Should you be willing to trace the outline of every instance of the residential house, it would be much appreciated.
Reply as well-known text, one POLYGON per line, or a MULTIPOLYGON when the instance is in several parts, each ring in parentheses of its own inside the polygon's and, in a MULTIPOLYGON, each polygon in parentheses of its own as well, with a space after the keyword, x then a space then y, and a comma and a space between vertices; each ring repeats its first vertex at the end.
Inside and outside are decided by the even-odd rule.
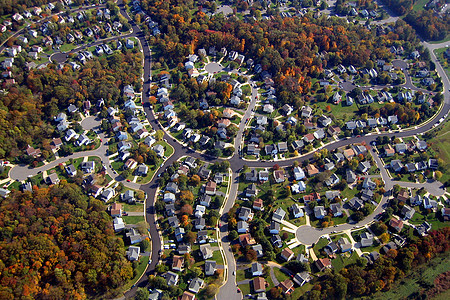
POLYGON ((342 216, 343 212, 342 214, 342 207, 340 203, 334 203, 330 204, 330 209, 334 217, 338 217, 342 216))
POLYGON ((284 280, 286 281, 280 282, 279 286, 282 290, 283 293, 287 295, 291 294, 294 290, 294 283, 289 279, 284 280))
POLYGON ((303 210, 300 207, 297 203, 294 203, 290 208, 291 211, 294 217, 295 218, 299 218, 304 216, 303 210))
POLYGON ((134 246, 130 246, 128 249, 127 254, 128 260, 131 261, 137 261, 139 260, 140 252, 140 247, 134 246))
POLYGON ((280 183, 284 182, 285 180, 284 170, 282 169, 278 170, 277 170, 273 172, 273 174, 275 182, 280 183))
POLYGON ((204 280, 200 278, 196 277, 198 278, 193 279, 189 285, 188 290, 194 293, 198 293, 200 289, 204 286, 204 280))
POLYGON ((278 207, 273 214, 272 219, 278 222, 282 222, 280 221, 284 220, 284 218, 286 214, 286 212, 280 207, 278 207))
POLYGON ((302 286, 306 283, 310 281, 311 277, 308 272, 304 271, 305 272, 298 273, 295 275, 293 279, 295 283, 296 283, 300 286, 302 286))
POLYGON ((260 293, 265 292, 266 288, 266 282, 264 278, 262 277, 257 277, 252 280, 253 285, 253 289, 255 293, 260 293))
POLYGON ((214 275, 216 268, 217 263, 214 261, 208 260, 206 261, 205 262, 205 274, 206 276, 210 276, 214 275))
POLYGON ((283 249, 280 255, 282 259, 284 259, 286 261, 290 261, 294 256, 294 252, 288 247, 287 247, 283 249))
POLYGON ((328 258, 324 258, 322 259, 318 259, 315 263, 316 266, 319 271, 322 271, 328 268, 330 268, 332 267, 331 260, 328 258))
POLYGON ((276 222, 277 221, 272 220, 269 227, 269 232, 272 234, 279 234, 280 228, 280 223, 276 222))
POLYGON ((364 205, 363 201, 360 199, 356 197, 355 197, 351 199, 350 199, 349 203, 350 207, 354 210, 358 210, 362 208, 364 205))
POLYGON ((176 286, 178 282, 179 278, 179 276, 178 274, 171 271, 168 271, 165 276, 166 282, 168 286, 176 286))
POLYGON ((252 276, 262 276, 263 274, 263 268, 261 263, 257 262, 253 262, 251 265, 251 270, 252 276))
POLYGON ((181 272, 183 268, 184 264, 184 257, 178 255, 174 255, 172 259, 172 270, 174 271, 181 272))
POLYGON ((318 206, 314 207, 314 214, 315 218, 319 219, 323 219, 324 218, 326 214, 325 211, 324 206, 318 206))
POLYGON ((392 218, 389 223, 390 227, 392 227, 396 232, 400 232, 402 230, 403 226, 403 221, 399 219, 393 218, 392 218))

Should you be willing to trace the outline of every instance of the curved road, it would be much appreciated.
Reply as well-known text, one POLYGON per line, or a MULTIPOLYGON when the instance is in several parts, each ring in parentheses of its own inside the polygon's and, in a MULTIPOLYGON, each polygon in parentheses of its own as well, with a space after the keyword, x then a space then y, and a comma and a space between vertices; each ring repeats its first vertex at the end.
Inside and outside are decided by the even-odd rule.
MULTIPOLYGON (((236 270, 236 265, 227 240, 226 221, 228 211, 233 205, 237 195, 238 183, 238 171, 244 164, 250 167, 258 167, 269 168, 273 166, 274 162, 245 161, 240 158, 238 152, 242 142, 242 135, 245 126, 245 122, 252 114, 252 110, 256 103, 257 91, 252 87, 252 98, 249 106, 245 113, 239 126, 239 131, 235 140, 235 153, 229 160, 232 173, 232 182, 228 199, 224 206, 222 217, 220 221, 221 226, 220 237, 222 241, 225 258, 228 269, 224 274, 226 282, 219 292, 218 299, 242 299, 242 294, 237 293, 236 284, 236 279, 232 272, 236 270)), ((141 186, 127 182, 123 184, 135 189, 140 189, 147 193, 146 208, 146 220, 149 225, 149 233, 151 237, 152 245, 151 264, 147 268, 137 285, 124 294, 126 298, 132 298, 135 294, 138 287, 143 287, 147 285, 149 275, 153 273, 155 268, 159 261, 159 252, 162 246, 158 230, 155 223, 156 218, 154 207, 158 185, 157 181, 158 175, 164 172, 163 167, 156 172, 153 180, 149 183, 141 186)), ((406 137, 414 135, 419 135, 433 128, 440 118, 444 117, 448 112, 450 108, 449 80, 434 54, 431 50, 431 59, 435 62, 438 73, 442 80, 444 88, 444 100, 443 107, 435 117, 427 123, 405 130, 380 134, 371 134, 357 138, 340 140, 323 147, 330 151, 340 147, 355 143, 365 142, 368 144, 379 136, 398 137, 406 137)), ((143 33, 126 12, 122 0, 118 2, 121 14, 132 24, 133 33, 128 36, 135 36, 140 41, 144 57, 143 74, 144 81, 143 92, 144 109, 147 114, 148 120, 155 130, 162 129, 149 105, 147 91, 151 88, 148 79, 151 73, 151 51, 143 33)), ((174 155, 167 159, 165 166, 170 165, 182 156, 187 155, 206 161, 211 162, 222 160, 194 151, 185 147, 165 133, 164 137, 174 149, 174 155)), ((32 175, 41 170, 48 170, 67 157, 36 169, 29 169, 23 165, 12 168, 10 175, 15 179, 24 180, 23 175, 32 175)), ((312 235, 315 239, 333 229, 321 230, 311 230, 306 226, 302 226, 303 230, 296 231, 301 241, 305 235, 312 235)), ((96 155, 107 161, 105 144, 103 144, 96 150, 76 153, 71 157, 79 157, 89 155, 96 155)), ((292 165, 295 160, 300 162, 313 158, 313 152, 303 156, 275 162, 283 167, 292 165)), ((378 206, 376 211, 362 222, 370 222, 376 214, 383 210, 383 204, 388 200, 383 197, 382 203, 378 206)), ((340 229, 348 229, 356 225, 341 225, 340 229)), ((426 47, 432 50, 436 45, 424 43, 426 47)), ((108 173, 113 174, 108 164, 106 164, 108 173)), ((385 180, 388 190, 390 180, 385 180)), ((383 178, 388 175, 383 173, 384 169, 381 169, 383 178)), ((120 181, 120 177, 115 180, 120 181)))

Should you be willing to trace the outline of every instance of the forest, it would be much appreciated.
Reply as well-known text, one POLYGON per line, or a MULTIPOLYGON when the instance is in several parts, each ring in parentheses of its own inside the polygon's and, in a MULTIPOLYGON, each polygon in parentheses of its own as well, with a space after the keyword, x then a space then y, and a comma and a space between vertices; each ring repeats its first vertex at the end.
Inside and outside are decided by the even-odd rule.
MULTIPOLYGON (((418 43, 415 32, 406 22, 400 20, 382 34, 375 26, 370 30, 361 24, 347 23, 344 19, 320 17, 316 19, 310 13, 301 18, 282 18, 275 14, 271 20, 261 21, 250 20, 246 21, 231 17, 227 19, 220 15, 209 17, 200 11, 196 11, 192 3, 188 1, 184 6, 178 1, 161 1, 147 0, 142 3, 143 8, 147 9, 151 17, 160 24, 163 34, 157 37, 151 36, 150 41, 156 48, 155 53, 166 53, 167 55, 159 55, 159 63, 176 69, 177 72, 182 72, 185 57, 200 48, 208 49, 211 45, 218 49, 225 47, 230 51, 235 50, 260 63, 263 69, 270 72, 276 84, 279 104, 289 103, 297 107, 301 107, 315 80, 322 78, 324 69, 334 67, 340 64, 353 65, 358 68, 371 67, 377 59, 391 60, 395 57, 390 51, 390 46, 403 46, 406 53, 417 49, 422 50, 418 43)), ((191 101, 201 99, 204 95, 205 87, 190 83, 188 78, 178 75, 176 79, 187 87, 192 86, 191 93, 186 98, 191 101)))
POLYGON ((40 189, 34 186, 33 193, 14 191, 7 198, 0 200, 0 299, 80 299, 90 297, 98 297, 106 293, 116 290, 133 277, 133 269, 131 263, 126 259, 123 239, 114 234, 111 217, 106 213, 104 204, 99 200, 86 196, 78 185, 62 182, 59 186, 40 189))
MULTIPOLYGON (((61 68, 54 64, 50 64, 47 68, 25 71, 25 58, 21 56, 16 57, 13 71, 17 84, 11 87, 4 93, 0 97, 0 157, 12 160, 21 156, 28 144, 37 147, 48 146, 52 137, 59 137, 60 133, 56 132, 52 120, 60 111, 64 111, 72 103, 80 108, 84 100, 90 100, 94 107, 97 101, 103 97, 106 106, 113 106, 123 103, 122 92, 123 86, 130 84, 139 90, 141 86, 140 75, 142 55, 136 50, 133 51, 117 52, 107 57, 103 57, 86 62, 83 68, 75 72, 68 64, 61 68)), ((44 159, 46 155, 50 151, 43 151, 44 159)))

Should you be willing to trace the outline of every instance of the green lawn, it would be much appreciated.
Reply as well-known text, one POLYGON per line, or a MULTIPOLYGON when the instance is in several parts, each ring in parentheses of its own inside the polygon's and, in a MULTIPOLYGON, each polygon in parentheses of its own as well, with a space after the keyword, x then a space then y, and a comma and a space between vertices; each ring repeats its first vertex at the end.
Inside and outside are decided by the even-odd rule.
POLYGON ((145 221, 145 220, 144 216, 123 216, 123 220, 125 223, 126 224, 136 224, 140 222, 145 221))
POLYGON ((424 6, 430 1, 428 0, 416 0, 416 2, 413 6, 413 10, 415 11, 419 11, 424 10, 424 6))
POLYGON ((284 273, 278 268, 274 267, 273 270, 276 278, 281 282, 287 279, 289 279, 289 276, 284 273))
POLYGON ((315 253, 317 257, 321 256, 320 254, 320 250, 324 248, 329 242, 326 238, 321 238, 314 246, 313 248, 314 252, 315 253))
POLYGON ((142 204, 130 204, 122 203, 122 207, 123 211, 130 212, 144 212, 144 205, 142 204))
POLYGON ((239 285, 239 287, 241 290, 241 292, 243 295, 250 294, 250 284, 241 284, 243 285, 239 285))
POLYGON ((350 253, 337 254, 337 257, 334 259, 332 259, 332 263, 333 267, 337 273, 339 271, 346 266, 356 262, 357 258, 359 257, 355 250, 354 252, 350 254, 350 253))

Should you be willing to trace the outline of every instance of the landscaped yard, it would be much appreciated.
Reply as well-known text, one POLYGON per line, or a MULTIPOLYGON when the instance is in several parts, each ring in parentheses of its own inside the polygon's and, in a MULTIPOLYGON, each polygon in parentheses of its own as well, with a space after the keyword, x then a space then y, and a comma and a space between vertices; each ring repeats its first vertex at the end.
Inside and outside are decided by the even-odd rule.
POLYGON ((346 266, 356 262, 357 258, 359 257, 356 251, 352 253, 350 253, 336 254, 336 258, 334 259, 332 259, 332 263, 333 267, 337 273, 339 271, 346 266))
POLYGON ((144 216, 123 216, 123 218, 122 218, 125 224, 136 224, 140 222, 145 221, 145 220, 144 216))

